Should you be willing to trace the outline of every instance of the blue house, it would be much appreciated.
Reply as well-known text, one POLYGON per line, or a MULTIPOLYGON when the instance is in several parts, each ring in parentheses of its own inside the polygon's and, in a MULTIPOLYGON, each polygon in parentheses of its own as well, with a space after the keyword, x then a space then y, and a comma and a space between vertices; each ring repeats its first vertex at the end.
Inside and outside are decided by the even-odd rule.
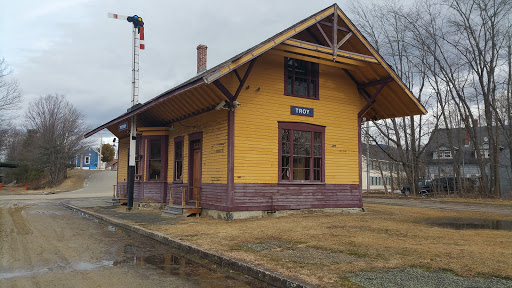
POLYGON ((99 159, 99 152, 94 149, 90 147, 85 148, 80 154, 76 155, 76 159, 75 164, 77 168, 94 170, 98 169, 99 159))

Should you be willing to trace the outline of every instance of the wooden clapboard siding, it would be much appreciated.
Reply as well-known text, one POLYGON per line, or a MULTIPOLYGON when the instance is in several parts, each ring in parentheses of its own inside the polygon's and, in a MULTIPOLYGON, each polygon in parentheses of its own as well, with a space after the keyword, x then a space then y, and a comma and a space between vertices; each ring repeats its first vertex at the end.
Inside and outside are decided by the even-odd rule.
POLYGON ((134 202, 140 202, 142 198, 142 191, 141 182, 135 182, 134 185, 134 202))
POLYGON ((238 99, 242 105, 236 109, 235 118, 235 183, 277 183, 279 162, 278 155, 278 121, 303 122, 325 126, 325 183, 330 184, 359 184, 358 141, 358 123, 357 114, 364 105, 364 101, 359 96, 356 85, 351 80, 340 68, 319 64, 319 100, 306 99, 284 95, 284 57, 269 52, 259 57, 246 84, 250 89, 243 89, 238 99), (290 105, 296 106, 314 108, 314 117, 290 115, 290 105))
POLYGON ((272 184, 250 183, 235 183, 235 193, 234 204, 229 211, 273 210, 336 208, 362 208, 362 201, 359 185, 351 184, 300 185, 302 184, 290 185, 272 184))
POLYGON ((137 182, 134 186, 138 188, 136 193, 134 190, 134 199, 138 199, 139 202, 151 202, 155 201, 156 202, 163 203, 167 201, 166 193, 167 189, 167 183, 162 181, 150 181, 146 182, 137 182))
MULTIPOLYGON (((200 198, 200 206, 203 208, 215 209, 222 208, 222 211, 226 209, 227 188, 227 184, 211 183, 202 183, 201 187, 200 198)), ((178 205, 182 205, 182 194, 183 196, 182 188, 188 189, 189 188, 187 183, 182 184, 174 183, 168 183, 168 191, 166 199, 166 202, 169 203, 171 195, 171 189, 173 189, 172 192, 173 204, 178 205)), ((185 193, 186 201, 188 204, 191 200, 189 199, 190 193, 185 193)), ((190 203, 194 205, 196 203, 190 203)))
POLYGON ((184 136, 183 171, 183 183, 188 182, 188 159, 189 155, 188 151, 189 142, 188 135, 192 133, 199 132, 203 132, 202 145, 202 183, 217 183, 226 184, 227 170, 227 110, 221 110, 219 111, 215 110, 192 118, 174 124, 175 130, 170 132, 169 138, 168 177, 168 181, 172 183, 174 172, 174 138, 178 136, 184 136))
POLYGON ((217 209, 222 206, 224 210, 227 205, 227 184, 211 183, 202 183, 201 188, 201 193, 200 204, 202 208, 217 209))
POLYGON ((119 145, 118 156, 118 163, 117 182, 119 183, 126 182, 127 180, 128 160, 129 142, 129 138, 122 138, 121 140, 120 138, 118 145, 119 145))

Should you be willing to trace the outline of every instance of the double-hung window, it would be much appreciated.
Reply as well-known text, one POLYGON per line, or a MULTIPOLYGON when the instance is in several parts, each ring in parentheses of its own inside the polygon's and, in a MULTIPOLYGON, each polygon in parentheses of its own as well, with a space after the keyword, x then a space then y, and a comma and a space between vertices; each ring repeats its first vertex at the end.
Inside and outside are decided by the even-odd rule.
POLYGON ((281 122, 279 125, 279 146, 280 151, 279 178, 279 182, 324 182, 325 172, 324 168, 325 158, 324 146, 325 140, 325 127, 310 124, 300 123, 281 122))
POLYGON ((450 150, 440 150, 438 156, 439 154, 438 158, 441 159, 452 159, 452 154, 450 150))
POLYGON ((184 140, 182 136, 180 137, 176 137, 174 140, 174 181, 182 181, 183 179, 183 146, 184 140))
POLYGON ((150 139, 149 141, 150 145, 149 160, 149 180, 161 180, 161 165, 162 167, 161 156, 162 148, 161 139, 150 139))
POLYGON ((137 137, 136 144, 135 163, 135 180, 139 181, 140 180, 141 180, 142 175, 141 160, 143 156, 143 153, 141 153, 141 137, 137 137))
POLYGON ((286 57, 285 58, 285 95, 314 99, 318 99, 318 65, 319 64, 302 60, 286 57))

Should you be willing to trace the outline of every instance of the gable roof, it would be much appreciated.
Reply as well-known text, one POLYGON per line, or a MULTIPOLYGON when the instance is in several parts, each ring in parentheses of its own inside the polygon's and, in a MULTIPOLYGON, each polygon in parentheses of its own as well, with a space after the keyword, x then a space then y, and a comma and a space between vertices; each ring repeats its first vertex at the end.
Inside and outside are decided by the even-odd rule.
MULTIPOLYGON (((475 144, 470 139, 470 145, 466 146, 465 143, 465 128, 461 127, 448 129, 442 128, 434 129, 431 135, 425 151, 426 162, 431 164, 448 163, 452 163, 455 161, 462 161, 462 159, 458 159, 456 154, 452 159, 433 159, 433 153, 442 148, 446 148, 451 150, 450 145, 449 137, 451 137, 454 150, 457 151, 461 148, 464 156, 464 164, 477 164, 477 159, 475 153, 475 144)), ((488 135, 488 131, 486 126, 478 126, 476 129, 476 137, 481 150, 490 149, 485 146, 488 135)), ((505 135, 505 132, 502 127, 498 127, 498 144, 500 148, 508 149, 507 139, 505 135)), ((485 163, 489 161, 489 159, 484 158, 485 163)))
POLYGON ((86 153, 90 151, 94 152, 94 153, 99 155, 99 151, 98 151, 90 146, 85 146, 87 147, 82 147, 84 148, 80 150, 76 155, 77 156, 82 155, 80 154, 86 153))
MULTIPOLYGON (((199 90, 195 94, 201 94, 210 93, 207 105, 193 109, 193 105, 182 111, 184 116, 194 115, 213 110, 218 102, 225 99, 211 83, 236 70, 271 49, 281 45, 287 45, 285 49, 294 52, 293 47, 309 49, 316 59, 322 60, 326 53, 332 53, 332 61, 338 63, 347 63, 355 65, 360 62, 364 64, 367 70, 353 71, 344 70, 357 85, 361 95, 367 100, 368 104, 362 116, 373 120, 421 114, 427 114, 426 110, 386 62, 376 51, 337 5, 333 4, 260 43, 205 71, 177 86, 164 92, 142 104, 137 105, 131 108, 125 113, 85 134, 88 137, 106 128, 119 137, 116 126, 135 115, 139 115, 159 103, 166 102, 170 99, 189 90, 199 90), (306 31, 319 42, 323 42, 318 35, 320 32, 330 47, 316 44, 291 38, 305 33, 306 31), (319 23, 329 27, 333 38, 329 40, 319 23), (349 51, 338 49, 343 45, 349 45, 354 51, 349 51), (340 32, 347 33, 338 44, 337 37, 340 32), (315 35, 310 29, 315 26, 319 28, 315 35), (328 17, 332 18, 332 22, 322 21, 328 17)), ((162 125, 168 125, 169 121, 165 123, 160 119, 146 119, 147 123, 153 121, 150 125, 155 125, 160 121, 162 125)), ((137 126, 149 124, 137 119, 137 126)), ((168 110, 177 110, 171 105, 167 105, 168 110)))

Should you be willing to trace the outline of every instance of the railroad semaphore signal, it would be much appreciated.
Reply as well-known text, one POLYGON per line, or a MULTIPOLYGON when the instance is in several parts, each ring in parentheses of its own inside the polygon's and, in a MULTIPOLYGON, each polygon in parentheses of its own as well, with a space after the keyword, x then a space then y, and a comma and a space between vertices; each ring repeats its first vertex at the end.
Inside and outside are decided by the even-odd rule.
MULTIPOLYGON (((132 76, 132 97, 131 106, 128 110, 128 112, 132 111, 138 103, 139 83, 139 49, 145 50, 144 37, 144 23, 141 17, 136 15, 130 16, 125 16, 117 14, 109 13, 107 17, 116 19, 125 20, 133 24, 133 47, 132 45, 133 53, 132 76)), ((128 191, 128 210, 133 209, 135 166, 136 136, 136 117, 135 115, 131 117, 130 134, 130 139, 129 162, 127 185, 128 191)))

